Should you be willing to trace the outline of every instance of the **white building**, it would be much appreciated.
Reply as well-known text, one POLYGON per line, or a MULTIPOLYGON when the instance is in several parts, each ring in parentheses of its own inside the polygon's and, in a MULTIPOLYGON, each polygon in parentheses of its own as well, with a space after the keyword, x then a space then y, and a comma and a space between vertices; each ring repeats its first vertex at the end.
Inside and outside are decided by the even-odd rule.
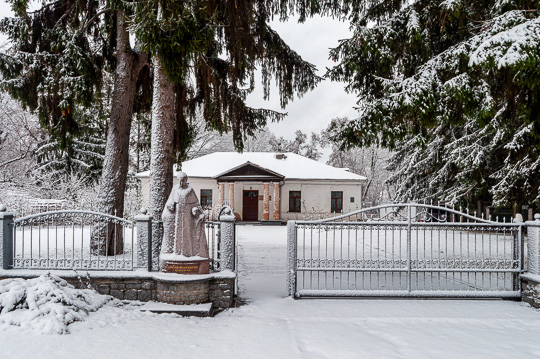
MULTIPOLYGON (((366 183, 366 178, 343 169, 336 168, 293 153, 276 153, 248 152, 240 154, 235 152, 217 152, 182 163, 182 169, 188 176, 188 183, 196 191, 202 206, 220 205, 226 203, 233 207, 235 213, 244 221, 286 221, 292 219, 302 219, 305 214, 323 215, 346 212, 362 207, 362 186, 366 183)), ((142 183, 143 206, 148 207, 149 197, 149 171, 136 174, 142 183)))

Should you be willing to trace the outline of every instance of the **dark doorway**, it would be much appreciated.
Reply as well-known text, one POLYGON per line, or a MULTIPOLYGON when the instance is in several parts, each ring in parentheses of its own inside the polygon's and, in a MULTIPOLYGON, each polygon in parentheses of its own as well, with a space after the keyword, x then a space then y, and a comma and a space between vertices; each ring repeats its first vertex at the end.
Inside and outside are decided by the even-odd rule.
POLYGON ((243 221, 258 221, 258 190, 243 190, 243 221))

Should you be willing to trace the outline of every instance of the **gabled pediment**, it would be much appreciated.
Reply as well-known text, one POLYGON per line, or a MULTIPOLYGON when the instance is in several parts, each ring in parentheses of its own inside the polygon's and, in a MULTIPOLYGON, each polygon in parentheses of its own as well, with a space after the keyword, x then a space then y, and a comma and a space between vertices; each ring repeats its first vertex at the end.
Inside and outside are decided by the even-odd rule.
POLYGON ((241 165, 231 169, 214 177, 218 182, 229 181, 261 181, 265 182, 274 181, 279 181, 284 179, 284 176, 278 173, 274 172, 252 163, 249 161, 241 165))

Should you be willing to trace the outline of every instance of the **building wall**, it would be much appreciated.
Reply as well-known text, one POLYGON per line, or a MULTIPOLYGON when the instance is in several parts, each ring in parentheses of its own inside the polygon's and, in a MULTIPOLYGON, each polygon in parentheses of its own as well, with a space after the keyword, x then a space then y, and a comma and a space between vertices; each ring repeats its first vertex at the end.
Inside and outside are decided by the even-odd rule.
MULTIPOLYGON (((280 187, 280 217, 282 221, 303 219, 305 215, 313 215, 314 219, 329 214, 331 209, 331 191, 343 191, 343 211, 346 213, 362 207, 362 189, 363 181, 345 182, 333 181, 285 180, 280 187), (301 213, 289 212, 289 191, 301 191, 301 213), (354 197, 354 202, 351 202, 351 197, 354 197)), ((257 190, 259 194, 258 216, 261 221, 263 217, 263 197, 264 185, 260 182, 235 182, 234 191, 234 211, 243 219, 242 207, 244 190, 257 190)), ((219 186, 216 179, 188 177, 188 183, 194 189, 200 201, 200 189, 212 189, 212 203, 217 205, 219 198, 219 186)), ((148 208, 149 198, 149 178, 140 178, 143 207, 148 208)), ((274 200, 273 186, 270 182, 270 218, 272 220, 274 200)), ((224 201, 228 204, 229 194, 229 184, 225 183, 224 201)), ((176 177, 173 184, 177 184, 176 177)))
MULTIPOLYGON (((217 203, 218 197, 218 186, 216 180, 209 178, 188 178, 188 184, 194 188, 197 197, 200 202, 200 189, 212 189, 212 199, 213 203, 217 203)), ((141 183, 142 207, 149 209, 149 177, 142 177, 138 179, 142 182, 141 183)), ((175 176, 173 184, 174 185, 178 184, 178 180, 175 176)))
POLYGON ((303 219, 305 215, 313 215, 313 219, 317 219, 321 216, 329 214, 331 210, 331 191, 343 191, 343 211, 346 213, 362 207, 362 189, 363 181, 348 182, 326 181, 310 181, 290 180, 285 182, 281 189, 281 216, 282 220, 303 219), (301 213, 289 212, 289 191, 301 191, 301 213), (351 202, 351 197, 354 197, 354 202, 351 202))

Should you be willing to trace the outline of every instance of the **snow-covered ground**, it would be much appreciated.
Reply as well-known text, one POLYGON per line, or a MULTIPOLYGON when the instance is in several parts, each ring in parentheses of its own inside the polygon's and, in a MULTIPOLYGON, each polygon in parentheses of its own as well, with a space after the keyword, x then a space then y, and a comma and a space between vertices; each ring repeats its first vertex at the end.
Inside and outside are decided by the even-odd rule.
POLYGON ((191 358, 470 358, 540 358, 540 312, 522 303, 495 300, 475 301, 428 300, 296 300, 285 298, 286 246, 286 227, 238 226, 240 282, 240 295, 248 301, 247 305, 224 312, 213 318, 188 318, 139 312, 133 304, 121 309, 109 304, 90 314, 84 321, 71 324, 68 335, 42 335, 37 332, 0 323, 0 358, 191 358))

